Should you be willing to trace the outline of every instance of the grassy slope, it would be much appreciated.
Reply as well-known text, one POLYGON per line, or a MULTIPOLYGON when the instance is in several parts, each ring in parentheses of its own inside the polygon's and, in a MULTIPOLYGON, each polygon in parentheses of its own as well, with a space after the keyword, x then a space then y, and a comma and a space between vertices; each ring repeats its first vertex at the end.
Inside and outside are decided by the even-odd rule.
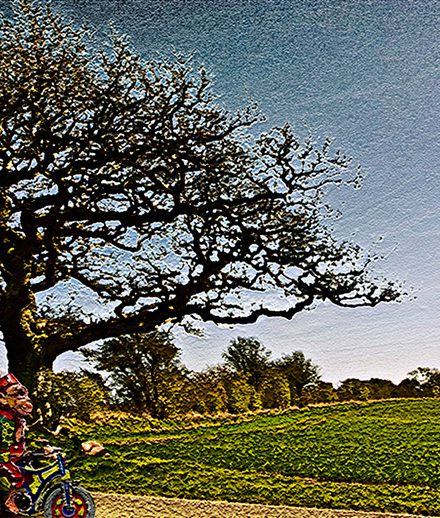
POLYGON ((433 514, 440 512, 440 400, 407 400, 331 406, 271 415, 260 415, 243 422, 217 421, 190 427, 173 423, 164 423, 161 430, 153 430, 148 422, 135 422, 132 429, 126 425, 96 426, 83 437, 101 440, 112 454, 109 458, 77 460, 72 466, 77 476, 87 480, 87 486, 95 490, 178 497, 348 509, 433 514))

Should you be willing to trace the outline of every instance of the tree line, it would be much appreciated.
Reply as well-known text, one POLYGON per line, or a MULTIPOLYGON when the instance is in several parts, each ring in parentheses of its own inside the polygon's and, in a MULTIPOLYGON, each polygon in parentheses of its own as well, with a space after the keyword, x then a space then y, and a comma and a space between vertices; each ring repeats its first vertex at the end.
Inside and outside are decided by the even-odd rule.
POLYGON ((223 362, 202 371, 190 371, 180 360, 179 350, 174 343, 170 334, 158 332, 123 337, 106 341, 97 346, 85 348, 82 352, 88 367, 79 372, 46 373, 39 396, 49 414, 45 419, 52 424, 57 424, 62 415, 88 420, 93 412, 105 408, 149 415, 156 418, 184 415, 189 413, 208 414, 230 413, 238 414, 265 409, 284 409, 295 406, 356 400, 361 401, 395 398, 440 397, 440 371, 435 368, 419 368, 411 372, 398 385, 387 379, 372 378, 368 380, 348 378, 335 387, 331 382, 322 381, 320 367, 298 350, 273 360, 271 351, 255 338, 240 337, 232 341, 223 354, 223 362))

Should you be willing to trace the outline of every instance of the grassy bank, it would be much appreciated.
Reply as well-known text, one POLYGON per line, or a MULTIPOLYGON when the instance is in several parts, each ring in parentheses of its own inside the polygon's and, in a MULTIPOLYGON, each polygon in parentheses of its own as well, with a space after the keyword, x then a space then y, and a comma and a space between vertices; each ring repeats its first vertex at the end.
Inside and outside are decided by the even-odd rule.
POLYGON ((81 478, 90 489, 138 494, 317 507, 342 508, 357 510, 440 514, 440 401, 431 399, 347 404, 250 417, 236 421, 225 419, 194 423, 184 421, 159 423, 142 419, 96 424, 84 431, 82 438, 92 438, 103 442, 111 454, 108 458, 91 459, 77 458, 72 464, 75 475, 81 478))

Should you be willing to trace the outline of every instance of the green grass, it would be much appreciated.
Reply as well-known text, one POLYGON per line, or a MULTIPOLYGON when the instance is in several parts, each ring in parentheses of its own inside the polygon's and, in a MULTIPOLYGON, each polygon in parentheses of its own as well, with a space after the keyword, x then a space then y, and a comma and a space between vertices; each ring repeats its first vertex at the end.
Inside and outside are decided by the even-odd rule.
POLYGON ((318 507, 341 508, 370 511, 406 512, 428 514, 440 513, 440 400, 425 399, 337 405, 268 415, 259 415, 236 422, 227 420, 202 422, 189 427, 188 422, 163 422, 158 429, 151 421, 128 424, 93 426, 82 437, 101 440, 112 454, 109 458, 89 459, 73 459, 72 469, 90 489, 153 495, 318 507))

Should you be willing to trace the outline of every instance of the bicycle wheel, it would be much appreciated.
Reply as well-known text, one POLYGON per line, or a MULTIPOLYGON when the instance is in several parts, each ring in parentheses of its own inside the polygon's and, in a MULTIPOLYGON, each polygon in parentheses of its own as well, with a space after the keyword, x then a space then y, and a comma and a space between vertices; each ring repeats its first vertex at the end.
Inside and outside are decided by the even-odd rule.
POLYGON ((72 505, 70 508, 66 508, 64 503, 63 490, 59 487, 55 489, 46 497, 43 508, 44 518, 95 518, 95 506, 92 497, 84 488, 77 486, 72 486, 72 505))

